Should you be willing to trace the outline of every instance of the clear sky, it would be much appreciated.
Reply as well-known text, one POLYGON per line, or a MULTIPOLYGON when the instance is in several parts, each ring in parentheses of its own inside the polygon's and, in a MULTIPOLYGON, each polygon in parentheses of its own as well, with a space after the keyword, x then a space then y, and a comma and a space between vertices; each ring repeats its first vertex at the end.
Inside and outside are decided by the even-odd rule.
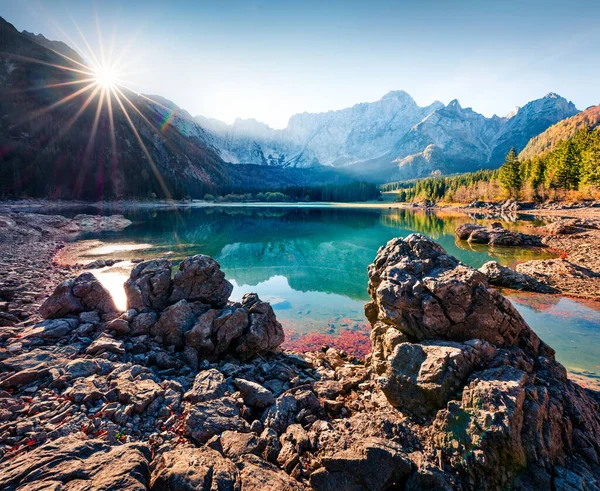
POLYGON ((0 15, 19 29, 43 33, 46 37, 84 46, 72 19, 76 22, 94 50, 99 53, 95 11, 106 47, 114 36, 114 57, 123 51, 132 64, 126 77, 141 92, 165 96, 194 115, 200 114, 231 122, 237 117, 255 118, 274 127, 284 127, 292 113, 340 109, 361 102, 377 100, 390 90, 404 89, 421 105, 458 98, 461 104, 489 116, 495 113, 502 115, 549 92, 556 92, 572 101, 581 109, 600 102, 600 1, 580 0, 500 0, 494 1, 412 0, 408 1, 254 0, 233 1, 225 0, 140 0, 87 2, 80 0, 0 0, 0 15))

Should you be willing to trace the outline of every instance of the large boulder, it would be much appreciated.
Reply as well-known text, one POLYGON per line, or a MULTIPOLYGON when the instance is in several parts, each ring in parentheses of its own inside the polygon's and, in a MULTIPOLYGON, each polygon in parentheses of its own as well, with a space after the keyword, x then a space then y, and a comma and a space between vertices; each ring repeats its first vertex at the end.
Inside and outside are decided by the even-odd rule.
POLYGON ((238 339, 248 329, 248 312, 245 308, 230 307, 221 310, 211 309, 199 316, 196 321, 191 330, 185 334, 186 343, 197 351, 200 358, 215 358, 230 350, 233 341, 238 339))
POLYGON ((274 311, 269 303, 261 301, 257 294, 253 293, 247 293, 242 300, 242 306, 248 311, 249 323, 248 327, 244 334, 236 341, 237 345, 236 354, 244 359, 258 354, 264 354, 276 348, 282 344, 285 338, 284 332, 281 325, 277 320, 274 311))
MULTIPOLYGON (((484 274, 463 264, 445 252, 441 246, 419 234, 413 234, 404 239, 393 239, 384 247, 380 249, 374 262, 369 267, 369 292, 373 301, 365 306, 365 312, 374 327, 377 322, 391 326, 407 336, 410 341, 437 340, 465 341, 472 339, 482 339, 497 346, 511 346, 521 337, 530 337, 533 344, 539 341, 510 302, 495 290, 488 287, 487 279, 484 274)), ((382 341, 378 339, 372 339, 375 351, 379 349, 382 341)))
MULTIPOLYGON (((482 273, 462 264, 429 239, 414 233, 405 239, 394 239, 379 251, 374 263, 369 266, 369 290, 372 300, 365 309, 372 326, 373 351, 370 360, 386 397, 393 406, 425 423, 434 452, 438 452, 440 467, 459 469, 463 489, 518 489, 554 488, 598 489, 597 478, 600 473, 600 444, 597 438, 600 427, 599 401, 567 378, 566 370, 555 360, 553 351, 538 338, 508 301, 488 285, 486 277, 482 273), (560 475, 560 486, 555 485, 560 475)), ((318 484, 330 470, 326 466, 310 481, 318 484)), ((339 476, 338 487, 349 481, 339 476)))
POLYGON ((118 312, 111 295, 96 278, 92 273, 83 273, 76 278, 67 280, 59 284, 51 296, 44 302, 40 308, 40 315, 47 319, 53 319, 81 313, 85 311, 96 311, 101 314, 112 312, 118 312))
POLYGON ((125 282, 124 287, 127 298, 128 307, 141 311, 148 309, 158 311, 162 310, 167 307, 169 298, 171 293, 171 266, 169 261, 164 259, 156 259, 148 261, 141 262, 131 271, 130 278, 125 282))
POLYGON ((225 306, 233 289, 232 284, 226 280, 223 272, 221 271, 219 263, 209 256, 199 254, 191 257, 187 257, 180 263, 178 272, 175 275, 173 283, 173 290, 170 301, 173 303, 183 299, 190 301, 198 301, 212 306, 218 308, 225 306))

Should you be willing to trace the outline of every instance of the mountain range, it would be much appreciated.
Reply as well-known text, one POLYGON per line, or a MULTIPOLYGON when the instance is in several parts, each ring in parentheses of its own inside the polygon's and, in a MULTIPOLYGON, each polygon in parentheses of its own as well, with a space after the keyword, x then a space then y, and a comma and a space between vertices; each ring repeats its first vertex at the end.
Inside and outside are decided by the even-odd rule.
POLYGON ((499 167, 512 146, 521 151, 530 139, 555 123, 578 113, 574 104, 554 93, 529 103, 508 116, 488 118, 468 108, 463 108, 456 99, 445 105, 438 101, 421 108, 405 91, 392 91, 376 102, 358 104, 349 108, 323 113, 303 113, 292 116, 286 128, 277 130, 253 119, 237 119, 232 125, 197 115, 195 120, 214 135, 213 144, 225 162, 288 167, 309 167, 317 165, 331 166, 361 178, 374 178, 384 181, 422 177, 437 173, 445 174, 499 167))
POLYGON ((81 57, 66 44, 24 31, 20 32, 0 17, 0 144, 3 166, 0 175, 0 197, 28 195, 92 199, 111 198, 120 196, 201 197, 206 193, 222 193, 237 189, 277 190, 288 186, 347 182, 354 179, 382 182, 441 174, 449 174, 499 166, 511 146, 521 151, 530 139, 554 124, 579 112, 572 103, 553 93, 527 104, 507 117, 486 117, 453 101, 446 105, 438 101, 422 108, 405 91, 392 91, 376 102, 358 104, 349 108, 321 113, 305 113, 293 115, 285 129, 275 129, 253 119, 238 119, 231 126, 215 119, 192 115, 165 98, 155 95, 148 96, 125 91, 129 101, 122 98, 122 107, 113 96, 111 112, 106 102, 99 110, 97 100, 86 106, 90 91, 78 93, 86 76, 57 66, 80 69, 81 57))

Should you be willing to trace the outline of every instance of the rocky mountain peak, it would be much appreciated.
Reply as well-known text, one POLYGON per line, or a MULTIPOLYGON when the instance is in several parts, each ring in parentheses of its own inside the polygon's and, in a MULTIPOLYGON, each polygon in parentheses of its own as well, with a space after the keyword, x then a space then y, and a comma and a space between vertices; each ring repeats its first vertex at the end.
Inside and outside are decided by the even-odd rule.
POLYGON ((380 100, 394 99, 405 102, 411 103, 415 105, 417 104, 412 97, 404 90, 392 90, 385 94, 380 100))

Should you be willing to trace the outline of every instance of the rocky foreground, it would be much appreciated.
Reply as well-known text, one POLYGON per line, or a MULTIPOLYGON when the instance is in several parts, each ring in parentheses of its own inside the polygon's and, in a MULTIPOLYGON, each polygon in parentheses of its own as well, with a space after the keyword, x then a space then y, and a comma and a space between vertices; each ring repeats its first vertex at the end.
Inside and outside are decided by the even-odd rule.
MULTIPOLYGON (((280 351, 284 333, 270 305, 250 293, 239 303, 229 301, 231 286, 213 259, 200 255, 184 259, 174 273, 166 259, 138 263, 125 285, 129 310, 119 313, 108 293, 90 272, 60 282, 49 296, 40 290, 31 303, 22 303, 23 289, 17 288, 3 305, 5 314, 30 305, 0 328, 0 489, 105 490, 215 490, 556 489, 600 490, 600 395, 571 382, 551 349, 540 340, 506 299, 490 286, 485 275, 458 262, 435 243, 416 233, 404 239, 394 239, 381 249, 369 269, 370 303, 364 308, 372 325, 373 352, 363 362, 331 348, 301 355, 280 351), (36 305, 40 314, 28 311, 36 305)), ((33 239, 11 243, 11 248, 38 247, 42 242, 33 239)), ((48 267, 50 280, 59 280, 68 273, 48 267)), ((15 263, 3 252, 3 259, 15 272, 15 263)), ((31 268, 21 264, 23 276, 31 268)))

